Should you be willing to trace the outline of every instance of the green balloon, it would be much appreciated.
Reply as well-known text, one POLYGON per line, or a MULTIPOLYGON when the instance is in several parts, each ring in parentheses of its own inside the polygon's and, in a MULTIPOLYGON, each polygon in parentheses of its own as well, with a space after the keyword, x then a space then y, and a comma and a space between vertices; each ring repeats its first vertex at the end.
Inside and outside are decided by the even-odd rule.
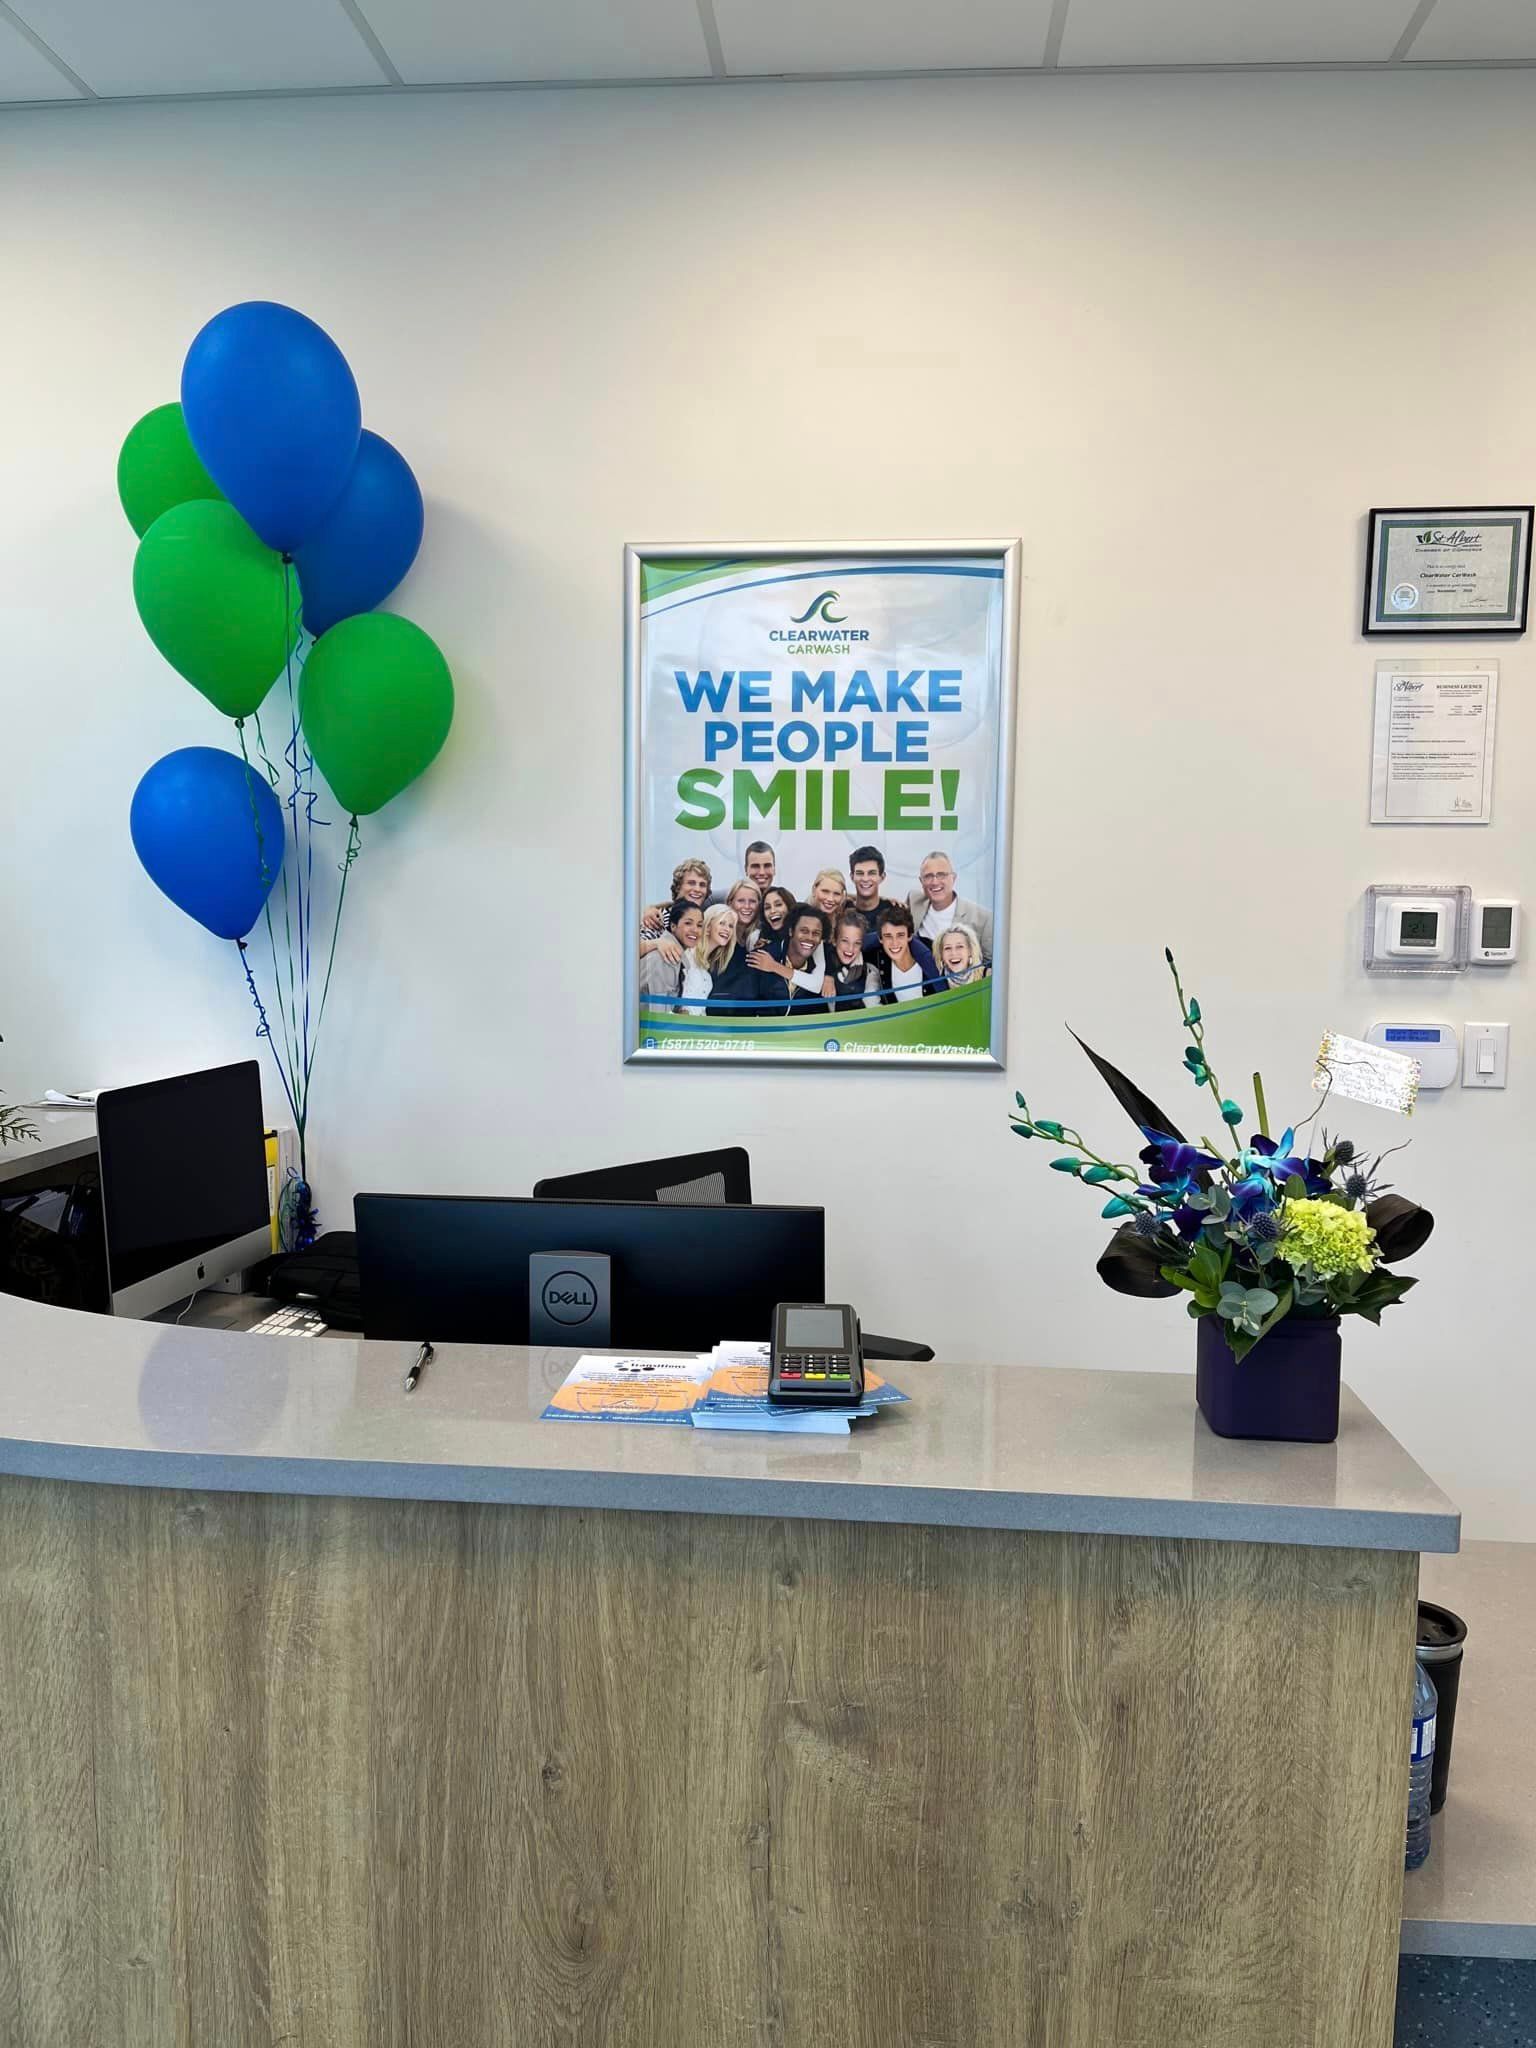
POLYGON ((180 404, 173 402, 159 406, 141 418, 129 432, 120 451, 117 468, 117 489, 123 508, 136 533, 142 537, 161 514, 173 506, 194 499, 223 501, 223 495, 207 472, 191 444, 180 404))
POLYGON ((136 605, 149 637, 172 666, 230 718, 244 718, 259 708, 299 638, 301 599, 297 576, 278 554, 264 545, 228 503, 196 499, 177 504, 159 516, 139 543, 132 580, 136 605))
POLYGON ((379 810, 425 770, 440 751, 453 720, 454 692, 448 665, 432 638, 411 622, 396 615, 374 612, 355 615, 328 629, 312 647, 304 667, 301 686, 301 722, 309 748, 338 801, 354 816, 379 810))

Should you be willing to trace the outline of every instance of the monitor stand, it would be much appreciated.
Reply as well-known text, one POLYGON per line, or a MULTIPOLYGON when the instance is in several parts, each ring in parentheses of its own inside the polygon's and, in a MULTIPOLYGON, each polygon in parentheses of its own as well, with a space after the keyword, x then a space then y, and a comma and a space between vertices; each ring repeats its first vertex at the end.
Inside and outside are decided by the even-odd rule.
POLYGON ((529 1256, 529 1344, 567 1346, 580 1343, 606 1349, 612 1342, 612 1294, 611 1261, 607 1254, 575 1250, 534 1253, 529 1256))

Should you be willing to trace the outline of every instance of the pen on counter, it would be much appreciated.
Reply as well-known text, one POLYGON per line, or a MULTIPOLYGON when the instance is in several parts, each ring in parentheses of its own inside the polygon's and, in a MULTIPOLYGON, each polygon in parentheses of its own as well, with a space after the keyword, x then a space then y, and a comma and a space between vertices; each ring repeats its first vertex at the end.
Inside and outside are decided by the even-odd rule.
POLYGON ((404 1390, 408 1393, 415 1390, 422 1372, 427 1364, 434 1356, 434 1347, 430 1341, 422 1340, 415 1358, 404 1379, 404 1390))

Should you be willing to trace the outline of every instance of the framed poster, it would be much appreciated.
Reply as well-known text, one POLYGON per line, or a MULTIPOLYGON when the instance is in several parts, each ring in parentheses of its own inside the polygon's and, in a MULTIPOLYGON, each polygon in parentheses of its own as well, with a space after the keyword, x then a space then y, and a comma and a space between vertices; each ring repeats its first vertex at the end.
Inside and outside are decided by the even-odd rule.
POLYGON ((995 1068, 1003 1066, 1018 542, 636 544, 626 550, 626 838, 624 1052, 627 1061, 995 1068))
POLYGON ((1369 516, 1363 631, 1368 635, 1447 634, 1519 634, 1526 630, 1532 538, 1532 506, 1497 507, 1377 508, 1369 516))

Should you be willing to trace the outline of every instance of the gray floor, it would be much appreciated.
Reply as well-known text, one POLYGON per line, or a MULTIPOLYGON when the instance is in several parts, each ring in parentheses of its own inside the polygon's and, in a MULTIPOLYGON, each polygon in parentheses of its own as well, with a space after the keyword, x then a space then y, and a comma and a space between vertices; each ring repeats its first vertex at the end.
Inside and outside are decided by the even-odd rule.
POLYGON ((1504 1962, 1446 1957, 1404 1957, 1400 1964, 1395 2048, 1536 2048, 1536 1962, 1504 1962))

